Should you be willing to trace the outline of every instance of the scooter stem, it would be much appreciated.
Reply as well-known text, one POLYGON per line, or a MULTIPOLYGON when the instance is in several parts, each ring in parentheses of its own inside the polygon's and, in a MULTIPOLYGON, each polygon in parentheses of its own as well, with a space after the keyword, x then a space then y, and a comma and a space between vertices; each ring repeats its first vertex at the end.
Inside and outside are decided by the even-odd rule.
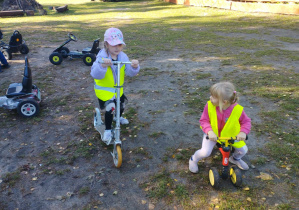
POLYGON ((116 118, 116 125, 115 132, 116 130, 115 135, 116 135, 115 138, 116 142, 120 141, 120 65, 121 65, 118 61, 117 66, 117 85, 116 89, 117 97, 117 101, 116 118))

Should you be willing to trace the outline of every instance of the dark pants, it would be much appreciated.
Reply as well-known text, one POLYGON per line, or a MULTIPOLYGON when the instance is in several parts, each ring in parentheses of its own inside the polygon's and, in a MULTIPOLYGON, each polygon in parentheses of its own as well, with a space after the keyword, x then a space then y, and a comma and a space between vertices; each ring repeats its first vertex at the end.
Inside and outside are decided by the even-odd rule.
MULTIPOLYGON (((105 111, 105 122, 106 130, 111 130, 112 126, 113 117, 115 113, 115 110, 105 111)), ((115 98, 114 100, 103 101, 99 99, 98 99, 100 107, 101 110, 105 109, 105 108, 108 104, 113 103, 115 104, 115 107, 117 107, 117 103, 115 98)), ((124 106, 125 100, 127 100, 126 96, 123 94, 120 98, 120 115, 121 117, 124 110, 124 106)))

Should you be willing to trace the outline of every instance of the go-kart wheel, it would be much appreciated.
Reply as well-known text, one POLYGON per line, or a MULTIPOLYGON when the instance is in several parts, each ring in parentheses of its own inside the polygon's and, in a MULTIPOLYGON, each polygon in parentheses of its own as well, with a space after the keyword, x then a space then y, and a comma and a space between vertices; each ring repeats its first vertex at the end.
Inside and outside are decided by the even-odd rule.
POLYGON ((12 54, 10 50, 8 49, 1 49, 1 51, 6 59, 7 60, 11 60, 12 58, 12 54))
POLYGON ((210 183, 213 188, 218 189, 220 184, 220 176, 218 170, 216 168, 212 167, 209 171, 209 179, 210 183))
POLYGON ((96 56, 93 54, 87 53, 89 54, 85 54, 83 57, 83 62, 88 66, 92 66, 93 62, 96 60, 96 56))
POLYGON ((67 47, 62 47, 60 51, 61 54, 63 58, 67 58, 70 51, 67 47))
POLYGON ((236 167, 238 166, 232 166, 230 169, 230 178, 233 185, 237 187, 240 187, 242 183, 242 174, 240 169, 238 168, 236 167))
POLYGON ((55 52, 53 53, 49 56, 49 58, 50 62, 55 65, 60 65, 62 63, 63 59, 62 55, 60 53, 56 52, 55 52))
POLYGON ((29 53, 29 49, 27 45, 26 44, 22 44, 20 49, 20 53, 23 54, 28 54, 29 53))
POLYGON ((28 118, 31 117, 38 115, 39 111, 39 105, 36 101, 32 100, 26 100, 21 102, 20 102, 17 107, 17 111, 20 116, 28 118))
POLYGON ((114 164, 117 168, 121 167, 122 161, 122 154, 121 147, 120 145, 116 145, 113 151, 113 158, 114 164))

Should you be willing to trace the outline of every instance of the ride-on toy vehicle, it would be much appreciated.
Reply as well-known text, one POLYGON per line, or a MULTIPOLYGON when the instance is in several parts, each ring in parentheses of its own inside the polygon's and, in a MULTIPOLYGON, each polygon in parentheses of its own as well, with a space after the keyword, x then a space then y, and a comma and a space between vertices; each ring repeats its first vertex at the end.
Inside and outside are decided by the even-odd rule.
MULTIPOLYGON (((224 180, 228 178, 229 177, 233 185, 237 187, 240 187, 242 183, 242 175, 241 171, 237 166, 233 166, 229 167, 229 160, 230 154, 233 149, 232 144, 234 144, 236 140, 236 138, 230 137, 218 137, 217 144, 216 144, 220 151, 222 155, 222 164, 223 166, 222 171, 220 176, 219 173, 216 167, 214 167, 210 168, 209 173, 209 180, 211 185, 215 188, 219 188, 220 184, 220 178, 224 179, 224 180)), ((208 139, 210 137, 206 136, 207 140, 208 139)), ((246 137, 246 141, 247 139, 249 137, 246 137)))
POLYGON ((11 60, 12 58, 12 53, 16 53, 19 52, 22 54, 27 54, 29 53, 29 49, 22 37, 22 36, 18 30, 15 30, 11 36, 9 44, 7 44, 1 40, 3 37, 3 35, 0 28, 0 49, 3 54, 7 60, 11 60))
MULTIPOLYGON (((112 61, 113 64, 118 66, 117 81, 117 86, 115 86, 116 91, 117 95, 116 100, 117 105, 116 106, 116 123, 115 128, 116 129, 112 128, 112 140, 109 142, 102 141, 104 142, 108 145, 114 145, 112 155, 114 163, 114 164, 117 168, 121 167, 122 161, 122 153, 121 149, 122 143, 120 139, 120 87, 121 89, 120 82, 120 72, 121 64, 131 64, 131 62, 112 61)), ((95 107, 94 118, 94 126, 97 131, 101 134, 101 139, 103 139, 103 137, 105 129, 105 125, 101 118, 101 114, 99 109, 95 107)))
POLYGON ((31 117, 36 116, 39 112, 40 108, 39 104, 41 101, 41 95, 40 91, 36 86, 32 84, 32 76, 27 55, 25 58, 25 63, 24 74, 23 78, 22 83, 14 83, 10 84, 8 88, 5 96, 1 96, 0 99, 0 107, 4 107, 3 108, 12 110, 13 109, 17 109, 18 114, 24 117, 31 117))
POLYGON ((76 58, 82 58, 84 63, 88 66, 91 66, 96 59, 96 55, 97 55, 100 49, 99 46, 99 40, 101 39, 97 39, 93 42, 93 46, 90 48, 86 48, 81 51, 83 52, 75 51, 70 51, 65 45, 72 41, 76 42, 77 40, 76 36, 74 34, 70 33, 68 35, 69 39, 53 51, 49 57, 50 62, 55 65, 60 65, 62 62, 64 57, 65 58, 70 57, 71 59, 76 58))

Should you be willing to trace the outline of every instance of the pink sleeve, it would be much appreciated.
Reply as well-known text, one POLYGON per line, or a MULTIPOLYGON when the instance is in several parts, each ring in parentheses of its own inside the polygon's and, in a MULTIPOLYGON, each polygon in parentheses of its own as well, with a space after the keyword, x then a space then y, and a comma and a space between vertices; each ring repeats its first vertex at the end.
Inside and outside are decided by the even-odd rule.
POLYGON ((239 120, 241 128, 240 127, 240 131, 245 133, 248 134, 249 134, 249 133, 251 129, 251 119, 247 116, 245 112, 243 111, 241 115, 239 120))
POLYGON ((212 130, 212 128, 210 122, 208 111, 208 104, 206 104, 200 119, 199 121, 200 125, 202 128, 203 132, 207 134, 208 132, 208 131, 212 130))

